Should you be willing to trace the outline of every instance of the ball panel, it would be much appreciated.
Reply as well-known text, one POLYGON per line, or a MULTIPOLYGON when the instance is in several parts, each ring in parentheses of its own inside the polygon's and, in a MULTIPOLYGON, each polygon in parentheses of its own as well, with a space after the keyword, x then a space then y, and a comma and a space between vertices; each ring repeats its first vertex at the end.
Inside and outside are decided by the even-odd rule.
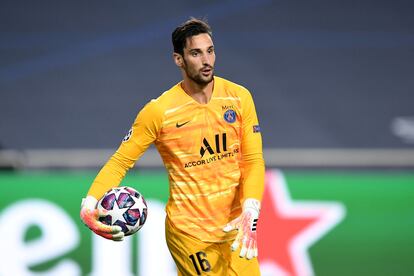
POLYGON ((130 187, 125 187, 125 190, 129 192, 127 193, 129 193, 135 197, 139 199, 141 195, 140 194, 139 192, 134 189, 130 187))
POLYGON ((119 208, 125 208, 130 207, 134 204, 134 200, 132 199, 130 194, 128 193, 120 193, 118 197, 117 201, 119 208))
POLYGON ((141 217, 139 209, 129 209, 128 211, 124 213, 123 218, 124 216, 125 221, 127 221, 128 225, 135 226, 140 218, 141 217))
POLYGON ((104 209, 108 210, 112 210, 115 202, 116 198, 115 194, 111 193, 110 193, 103 197, 103 198, 100 204, 104 209))
POLYGON ((110 215, 108 215, 104 217, 100 217, 99 220, 100 221, 105 224, 107 225, 111 225, 112 220, 112 216, 110 215))
POLYGON ((123 231, 126 235, 127 234, 129 230, 126 223, 122 221, 118 220, 112 225, 116 225, 121 227, 122 229, 122 233, 123 231))
MULTIPOLYGON (((145 222, 147 217, 147 208, 144 208, 142 211, 140 219, 140 223, 141 227, 145 222)), ((145 205, 146 207, 146 204, 144 201, 145 205)))

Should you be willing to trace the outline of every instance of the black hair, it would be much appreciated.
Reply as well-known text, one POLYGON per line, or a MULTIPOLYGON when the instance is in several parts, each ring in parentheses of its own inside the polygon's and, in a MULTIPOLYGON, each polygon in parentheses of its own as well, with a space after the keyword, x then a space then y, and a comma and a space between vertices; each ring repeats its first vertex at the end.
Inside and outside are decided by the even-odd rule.
POLYGON ((206 20, 193 18, 191 18, 179 26, 173 31, 172 36, 172 41, 174 49, 174 52, 183 55, 184 49, 186 46, 186 42, 187 38, 200 34, 207 33, 212 38, 212 33, 211 28, 208 24, 206 20))

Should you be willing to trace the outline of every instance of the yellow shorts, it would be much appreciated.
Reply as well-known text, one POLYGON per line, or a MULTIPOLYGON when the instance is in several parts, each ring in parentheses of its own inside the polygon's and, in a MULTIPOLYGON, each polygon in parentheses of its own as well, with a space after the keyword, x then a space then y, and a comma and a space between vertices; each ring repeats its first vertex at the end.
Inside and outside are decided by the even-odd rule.
POLYGON ((177 267, 178 272, 178 276, 208 275, 229 276, 256 276, 260 274, 259 264, 257 258, 250 260, 239 257, 240 248, 232 253, 231 248, 232 241, 217 243, 203 242, 175 228, 167 217, 166 222, 166 237, 167 245, 177 267))

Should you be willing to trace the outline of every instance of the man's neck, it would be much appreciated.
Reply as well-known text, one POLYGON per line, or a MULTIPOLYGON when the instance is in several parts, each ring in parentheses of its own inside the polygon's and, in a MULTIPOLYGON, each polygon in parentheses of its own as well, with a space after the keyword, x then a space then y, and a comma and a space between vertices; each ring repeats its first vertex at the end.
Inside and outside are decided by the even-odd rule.
POLYGON ((193 81, 188 79, 184 79, 182 83, 182 87, 184 91, 196 101, 201 104, 206 104, 210 101, 213 91, 214 84, 214 80, 209 83, 205 85, 201 85, 196 83, 193 81))

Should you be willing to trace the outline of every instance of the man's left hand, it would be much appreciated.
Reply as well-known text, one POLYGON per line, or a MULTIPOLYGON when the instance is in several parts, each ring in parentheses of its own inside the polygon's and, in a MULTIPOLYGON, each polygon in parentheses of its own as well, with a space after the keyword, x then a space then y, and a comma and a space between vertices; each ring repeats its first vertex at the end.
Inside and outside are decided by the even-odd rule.
POLYGON ((250 260, 251 259, 258 256, 257 243, 257 235, 256 231, 257 225, 260 209, 260 201, 255 199, 249 198, 244 201, 243 206, 243 210, 241 215, 227 224, 222 231, 229 232, 233 230, 239 230, 236 238, 231 247, 234 252, 242 243, 242 247, 239 256, 241 257, 245 257, 250 260))

